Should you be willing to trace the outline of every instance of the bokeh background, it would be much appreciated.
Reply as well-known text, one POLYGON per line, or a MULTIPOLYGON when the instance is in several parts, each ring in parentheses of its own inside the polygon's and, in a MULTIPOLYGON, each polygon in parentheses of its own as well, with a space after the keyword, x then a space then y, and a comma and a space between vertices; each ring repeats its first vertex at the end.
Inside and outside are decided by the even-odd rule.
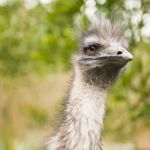
POLYGON ((61 104, 70 83, 72 73, 72 67, 70 61, 72 53, 78 48, 77 39, 77 27, 79 24, 86 23, 85 18, 90 22, 98 11, 101 15, 110 17, 119 14, 121 21, 127 22, 126 34, 129 40, 130 46, 130 51, 134 54, 134 59, 130 64, 124 74, 112 88, 109 93, 107 104, 104 133, 104 146, 106 150, 132 150, 136 149, 141 150, 150 150, 150 73, 150 0, 62 0, 0 0, 0 150, 35 150, 38 146, 44 137, 49 135, 54 129, 58 122, 61 110, 63 109, 61 104))

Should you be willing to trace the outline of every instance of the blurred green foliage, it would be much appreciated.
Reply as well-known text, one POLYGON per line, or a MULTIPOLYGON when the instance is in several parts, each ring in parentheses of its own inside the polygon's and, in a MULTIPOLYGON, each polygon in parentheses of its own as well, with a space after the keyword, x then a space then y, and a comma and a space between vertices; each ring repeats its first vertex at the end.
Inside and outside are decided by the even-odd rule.
POLYGON ((26 106, 24 106, 22 110, 24 112, 22 112, 25 117, 28 117, 28 120, 32 120, 32 123, 30 123, 32 127, 37 127, 35 126, 40 127, 43 125, 47 122, 48 122, 48 112, 44 111, 46 110, 41 109, 38 107, 30 105, 26 106))
POLYGON ((1 30, 0 35, 1 35, 0 42, 1 40, 0 51, 0 67, 1 73, 7 74, 14 75, 22 73, 27 73, 33 71, 40 72, 45 70, 49 70, 66 69, 71 66, 67 65, 69 64, 70 56, 72 52, 76 47, 75 41, 71 40, 74 35, 73 26, 74 21, 73 20, 74 15, 80 11, 80 8, 83 3, 83 0, 69 1, 56 1, 52 3, 45 5, 38 3, 36 7, 32 9, 26 8, 24 5, 25 2, 18 0, 15 1, 8 1, 7 5, 1 6, 0 9, 0 16, 1 20, 0 25, 1 30))
MULTIPOLYGON (((53 1, 49 4, 43 4, 37 0, 33 0, 37 3, 33 8, 31 7, 34 3, 27 0, 22 1, 18 0, 10 0, 4 5, 0 5, 0 36, 0 43, 1 41, 0 50, 0 68, 1 74, 8 74, 13 75, 31 72, 31 71, 35 71, 39 73, 43 71, 50 71, 65 70, 70 68, 70 57, 73 51, 77 50, 77 43, 76 41, 77 37, 75 29, 76 23, 82 20, 81 14, 85 14, 85 10, 87 6, 86 1, 81 0, 61 1, 59 0, 53 1)), ((123 13, 127 16, 125 21, 129 23, 128 29, 130 33, 130 45, 137 45, 135 40, 137 35, 141 37, 140 33, 138 33, 143 26, 143 21, 141 18, 138 22, 138 26, 134 26, 131 22, 132 14, 138 12, 139 8, 131 10, 126 9, 125 6, 124 1, 120 0, 116 2, 111 0, 108 0, 102 5, 99 0, 96 0, 95 3, 97 9, 96 11, 104 14, 110 17, 113 16, 119 17, 117 15, 119 13, 121 17, 123 13), (137 30, 137 32, 134 31, 137 30)), ((145 1, 141 1, 141 11, 145 14, 148 10, 147 5, 149 5, 149 1, 143 0, 145 1)))
MULTIPOLYGON (((145 37, 140 33, 144 25, 143 15, 149 13, 150 0, 138 0, 140 5, 139 7, 135 7, 132 9, 125 7, 125 1, 121 0, 116 1, 112 0, 96 0, 91 3, 87 0, 52 0, 50 3, 44 4, 39 0, 8 0, 0 5, 0 76, 2 80, 9 78, 9 79, 32 73, 45 75, 52 71, 53 73, 70 71, 71 67, 71 55, 77 48, 77 31, 76 26, 82 22, 86 23, 83 16, 90 15, 86 13, 88 7, 93 7, 93 11, 97 12, 106 16, 110 17, 120 18, 121 22, 125 17, 125 21, 128 25, 126 30, 130 45, 130 49, 135 57, 133 61, 129 66, 128 69, 123 76, 111 90, 109 97, 106 120, 105 123, 105 130, 106 135, 112 135, 118 137, 116 133, 119 133, 119 140, 123 137, 130 138, 139 128, 147 128, 150 124, 149 120, 150 112, 150 71, 149 67, 150 61, 150 45, 149 43, 150 39, 145 37), (141 14, 136 24, 133 23, 133 15, 137 13, 141 14)), ((6 108, 7 109, 2 110, 2 120, 0 117, 0 123, 3 122, 0 131, 0 150, 13 150, 13 140, 14 142, 17 135, 14 123, 10 117, 9 106, 14 104, 10 99, 6 108)), ((48 112, 39 107, 31 105, 28 105, 19 111, 23 114, 23 116, 29 120, 29 126, 37 128, 43 126, 48 122, 49 118, 48 112)), ((53 123, 50 125, 52 126, 56 125, 55 121, 52 116, 53 123)), ((56 109, 57 112, 62 109, 59 105, 56 109)), ((87 17, 90 21, 93 17, 87 17)), ((58 113, 55 117, 58 118, 58 113)))

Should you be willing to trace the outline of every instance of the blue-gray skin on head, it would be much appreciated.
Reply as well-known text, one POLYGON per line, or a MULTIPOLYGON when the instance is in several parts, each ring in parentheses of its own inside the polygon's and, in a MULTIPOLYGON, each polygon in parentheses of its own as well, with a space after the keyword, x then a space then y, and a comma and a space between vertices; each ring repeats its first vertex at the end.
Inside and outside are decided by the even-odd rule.
POLYGON ((94 83, 100 85, 100 83, 102 87, 108 87, 109 84, 113 83, 120 72, 126 65, 127 63, 133 59, 133 58, 132 54, 128 51, 128 43, 124 36, 124 32, 123 27, 122 25, 116 23, 112 23, 108 20, 103 20, 102 22, 98 21, 97 21, 91 25, 89 29, 80 36, 79 41, 79 49, 77 53, 75 54, 74 59, 74 63, 80 70, 86 82, 94 83))

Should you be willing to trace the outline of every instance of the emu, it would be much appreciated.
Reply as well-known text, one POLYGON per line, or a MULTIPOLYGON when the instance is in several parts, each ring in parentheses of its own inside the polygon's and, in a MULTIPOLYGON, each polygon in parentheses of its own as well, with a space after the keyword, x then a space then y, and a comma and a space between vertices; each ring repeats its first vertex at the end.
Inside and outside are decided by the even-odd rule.
POLYGON ((101 140, 103 125, 103 121, 105 113, 105 105, 107 94, 108 89, 116 80, 118 76, 124 69, 128 62, 132 60, 133 56, 128 50, 128 43, 124 36, 124 31, 121 24, 113 23, 109 20, 97 20, 96 22, 92 23, 88 29, 80 36, 79 41, 79 46, 78 51, 74 54, 73 59, 74 73, 74 77, 70 91, 66 103, 62 119, 55 135, 49 139, 46 143, 46 150, 102 150, 102 144, 101 140))

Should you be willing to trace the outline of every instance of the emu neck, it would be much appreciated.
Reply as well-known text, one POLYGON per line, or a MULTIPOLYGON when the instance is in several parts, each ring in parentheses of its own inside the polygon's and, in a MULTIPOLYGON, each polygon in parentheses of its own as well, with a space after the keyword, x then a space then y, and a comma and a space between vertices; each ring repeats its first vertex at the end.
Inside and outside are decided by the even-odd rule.
POLYGON ((63 117, 57 133, 48 143, 48 150, 102 150, 101 145, 102 147, 101 140, 101 136, 103 125, 103 119, 105 111, 105 109, 106 91, 103 89, 91 84, 87 83, 84 81, 82 76, 78 70, 75 70, 75 77, 73 81, 71 91, 70 91, 63 117))
POLYGON ((84 82, 81 75, 76 72, 72 87, 66 108, 64 114, 63 126, 61 126, 60 131, 60 132, 65 131, 62 133, 60 133, 62 138, 66 144, 64 147, 67 147, 64 149, 71 150, 101 150, 101 136, 103 125, 103 118, 105 110, 105 106, 106 92, 103 90, 99 88, 84 82))

